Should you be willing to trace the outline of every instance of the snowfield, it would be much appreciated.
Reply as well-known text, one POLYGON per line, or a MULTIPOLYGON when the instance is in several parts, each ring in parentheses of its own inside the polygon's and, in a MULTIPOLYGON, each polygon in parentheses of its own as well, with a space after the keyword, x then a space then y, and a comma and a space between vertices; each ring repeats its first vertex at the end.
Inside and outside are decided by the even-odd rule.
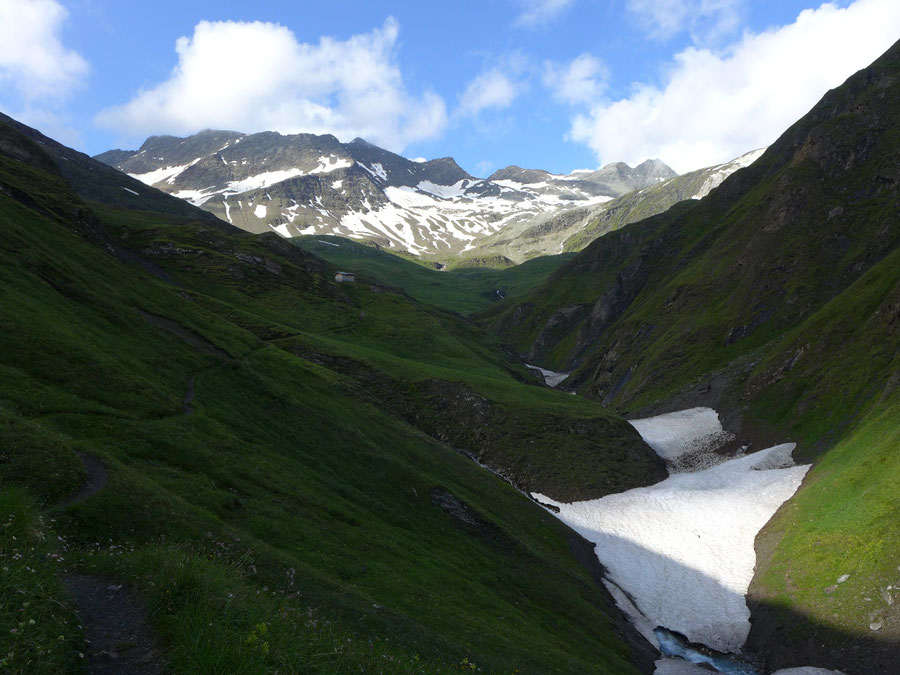
MULTIPOLYGON (((656 647, 660 644, 652 630, 659 625, 682 634, 691 642, 702 643, 722 652, 738 652, 749 634, 749 611, 744 598, 755 568, 754 537, 782 504, 796 492, 809 466, 796 466, 790 456, 795 444, 781 444, 750 455, 734 457, 692 472, 674 473, 660 483, 588 501, 565 504, 536 493, 532 495, 539 502, 560 508, 556 516, 595 544, 595 553, 608 571, 606 583, 621 609, 630 617, 639 631, 656 647)), ((643 437, 668 462, 675 464, 712 438, 721 438, 722 429, 714 410, 700 408, 631 422, 643 437)))
POLYGON ((716 187, 722 183, 724 179, 739 169, 744 168, 750 165, 754 162, 764 153, 767 148, 762 148, 747 153, 731 161, 715 167, 713 172, 707 177, 704 183, 696 194, 692 195, 691 199, 697 200, 701 199, 707 195, 716 187))
POLYGON ((707 467, 719 463, 723 459, 713 452, 733 437, 723 429, 716 411, 709 408, 695 408, 661 415, 650 418, 631 420, 630 423, 658 455, 666 460, 671 472, 707 467))
MULTIPOLYGON (((679 659, 660 659, 655 662, 656 668, 653 675, 709 675, 710 671, 707 669, 686 661, 679 659)), ((845 675, 840 671, 830 670, 819 668, 806 666, 797 668, 781 669, 772 673, 772 675, 845 675)))
POLYGON ((530 369, 539 371, 542 375, 546 384, 550 387, 556 387, 570 375, 570 373, 558 372, 547 370, 533 365, 525 364, 526 367, 530 369))

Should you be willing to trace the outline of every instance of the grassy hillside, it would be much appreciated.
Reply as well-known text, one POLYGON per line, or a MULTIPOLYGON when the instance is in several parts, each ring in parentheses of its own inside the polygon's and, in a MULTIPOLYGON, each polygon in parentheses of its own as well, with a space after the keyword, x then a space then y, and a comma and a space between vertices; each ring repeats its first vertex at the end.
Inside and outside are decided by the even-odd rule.
POLYGON ((2 617, 1 664, 12 672, 79 672, 89 655, 60 572, 85 574, 133 589, 144 605, 164 660, 176 672, 442 672, 469 670, 512 672, 636 672, 634 656, 578 538, 518 491, 465 456, 474 455, 523 487, 571 499, 655 481, 662 467, 628 424, 589 401, 541 387, 487 335, 454 314, 425 306, 376 282, 342 287, 330 281, 329 265, 272 235, 256 237, 181 216, 83 202, 41 151, 8 129, 0 161, 0 370, 0 523, 2 617), (66 498, 86 482, 85 456, 103 464, 109 477, 97 493, 69 506, 66 498))
POLYGON ((556 369, 577 367, 567 382, 589 396, 615 405, 621 412, 711 404, 723 412, 733 429, 756 443, 785 438, 799 442, 798 459, 818 461, 797 499, 766 529, 755 593, 762 599, 756 610, 757 646, 773 649, 780 664, 830 663, 853 672, 883 672, 883 653, 900 660, 900 607, 883 600, 891 560, 900 559, 900 543, 895 520, 896 444, 874 436, 897 424, 898 340, 896 330, 900 300, 900 201, 897 151, 900 141, 900 44, 830 93, 750 167, 737 172, 699 203, 680 203, 667 212, 599 238, 528 297, 483 310, 480 317, 537 364, 556 369), (853 593, 853 602, 842 604, 826 590, 846 566, 855 568, 856 582, 839 590, 853 593), (861 481, 863 466, 880 468, 861 481))
POLYGON ((374 247, 338 237, 324 236, 297 237, 290 241, 330 262, 334 270, 354 271, 364 282, 367 278, 377 282, 399 288, 417 301, 466 315, 470 314, 502 299, 522 296, 538 287, 550 273, 571 258, 572 254, 541 257, 516 266, 499 269, 488 267, 465 267, 465 259, 460 260, 457 267, 439 270, 425 262, 419 263, 374 247))

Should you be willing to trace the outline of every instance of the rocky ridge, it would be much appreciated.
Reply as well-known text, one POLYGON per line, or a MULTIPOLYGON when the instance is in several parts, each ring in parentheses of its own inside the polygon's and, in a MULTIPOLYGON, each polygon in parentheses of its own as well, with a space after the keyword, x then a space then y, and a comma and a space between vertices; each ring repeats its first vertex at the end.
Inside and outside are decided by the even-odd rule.
MULTIPOLYGON (((732 173, 753 163, 765 150, 757 149, 725 163, 666 178, 657 172, 651 174, 658 182, 604 202, 541 214, 530 220, 514 222, 496 233, 478 240, 473 251, 469 255, 503 255, 518 263, 540 255, 551 255, 570 251, 577 252, 602 235, 639 220, 665 211, 679 201, 700 199, 706 196, 732 173)), ((629 168, 620 163, 605 167, 597 172, 576 172, 587 182, 598 179, 613 182, 612 173, 627 177, 629 168)), ((539 172, 524 170, 512 173, 510 167, 494 174, 490 178, 510 176, 537 181, 539 172)), ((631 172, 635 172, 654 163, 649 159, 631 172)))

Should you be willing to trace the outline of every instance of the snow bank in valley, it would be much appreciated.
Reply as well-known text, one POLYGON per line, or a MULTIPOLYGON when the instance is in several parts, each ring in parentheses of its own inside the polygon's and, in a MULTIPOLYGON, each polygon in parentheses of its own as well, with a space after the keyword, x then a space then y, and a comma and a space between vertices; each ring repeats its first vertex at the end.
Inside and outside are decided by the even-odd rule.
MULTIPOLYGON (((753 575, 755 563, 754 538, 783 502, 793 495, 810 466, 795 466, 790 456, 795 444, 783 444, 689 473, 675 473, 656 485, 634 489, 594 500, 565 504, 536 493, 532 496, 540 502, 560 508, 557 517, 594 543, 598 558, 608 570, 608 587, 617 589, 622 610, 636 618, 635 625, 657 647, 659 642, 646 632, 659 625, 685 635, 690 642, 705 644, 719 651, 738 652, 750 631, 749 612, 744 597, 753 575), (629 598, 627 605, 620 598, 629 598)), ((698 439, 707 438, 721 429, 714 411, 696 409, 637 421, 636 428, 663 457, 675 456, 698 439)))
MULTIPOLYGON (((656 668, 653 675, 709 675, 710 671, 707 669, 689 662, 679 659, 660 659, 655 662, 656 668)), ((844 675, 841 671, 831 670, 807 666, 807 667, 792 668, 775 671, 772 675, 844 675)))
POLYGON ((542 375, 546 384, 550 387, 555 387, 567 378, 571 373, 557 372, 552 371, 528 364, 524 365, 530 369, 539 371, 542 375))
POLYGON ((816 667, 805 666, 803 667, 781 669, 771 674, 773 675, 844 675, 841 671, 824 669, 816 667))
POLYGON ((725 459, 713 452, 734 437, 724 430, 717 414, 713 409, 699 407, 686 410, 664 414, 649 418, 631 420, 630 423, 659 456, 666 460, 670 470, 681 471, 707 467, 721 462, 725 459))

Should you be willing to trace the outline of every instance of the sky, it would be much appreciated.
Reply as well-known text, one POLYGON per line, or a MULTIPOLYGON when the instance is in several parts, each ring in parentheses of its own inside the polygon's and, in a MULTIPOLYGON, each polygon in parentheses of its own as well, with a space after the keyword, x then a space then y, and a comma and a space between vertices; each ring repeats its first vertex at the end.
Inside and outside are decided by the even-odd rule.
POLYGON ((188 135, 207 128, 290 133, 332 133, 344 142, 360 137, 411 158, 451 156, 472 175, 483 176, 510 164, 564 173, 623 160, 633 166, 648 158, 659 158, 680 173, 729 160, 772 142, 828 91, 874 60, 900 37, 899 0, 838 0, 827 3, 793 0, 469 0, 455 3, 304 0, 232 1, 0 0, 0 110, 91 156, 112 148, 136 149, 150 134, 188 135))

